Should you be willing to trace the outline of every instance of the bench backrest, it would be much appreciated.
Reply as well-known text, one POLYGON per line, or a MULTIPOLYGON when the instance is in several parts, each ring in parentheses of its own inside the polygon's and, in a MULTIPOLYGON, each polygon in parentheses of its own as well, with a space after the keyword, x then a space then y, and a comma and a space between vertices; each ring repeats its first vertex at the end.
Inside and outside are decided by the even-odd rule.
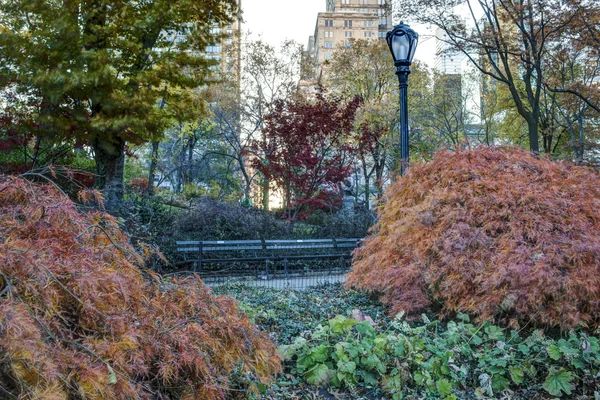
POLYGON ((288 240, 243 240, 221 241, 177 241, 176 243, 178 252, 186 253, 209 252, 216 252, 220 251, 225 252, 260 251, 275 251, 313 249, 326 249, 342 251, 351 251, 351 249, 358 247, 363 239, 357 238, 345 238, 343 239, 310 239, 288 240))

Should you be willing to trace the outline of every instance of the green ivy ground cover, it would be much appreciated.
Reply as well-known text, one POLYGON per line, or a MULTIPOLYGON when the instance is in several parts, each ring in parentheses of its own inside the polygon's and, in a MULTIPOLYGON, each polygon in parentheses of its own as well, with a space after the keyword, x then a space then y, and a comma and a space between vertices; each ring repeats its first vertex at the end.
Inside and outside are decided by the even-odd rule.
POLYGON ((237 298, 259 326, 268 331, 275 342, 285 363, 285 372, 264 397, 272 399, 549 399, 587 399, 600 400, 600 350, 598 337, 582 331, 567 332, 551 337, 540 331, 514 331, 486 323, 473 324, 467 315, 460 314, 453 320, 442 322, 424 315, 421 320, 408 322, 399 315, 392 320, 386 317, 384 308, 375 300, 335 284, 297 292, 237 285, 219 288, 218 292, 230 294, 237 298))

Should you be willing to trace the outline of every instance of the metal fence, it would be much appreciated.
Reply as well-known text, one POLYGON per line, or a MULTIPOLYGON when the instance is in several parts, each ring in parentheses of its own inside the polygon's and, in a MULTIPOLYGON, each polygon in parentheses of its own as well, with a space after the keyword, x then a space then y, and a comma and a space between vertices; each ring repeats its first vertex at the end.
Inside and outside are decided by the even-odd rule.
POLYGON ((301 289, 326 283, 336 283, 345 281, 345 274, 350 270, 350 260, 314 260, 306 261, 297 262, 273 262, 218 264, 205 267, 199 274, 207 286, 216 286, 228 283, 242 283, 253 286, 292 289, 301 289))

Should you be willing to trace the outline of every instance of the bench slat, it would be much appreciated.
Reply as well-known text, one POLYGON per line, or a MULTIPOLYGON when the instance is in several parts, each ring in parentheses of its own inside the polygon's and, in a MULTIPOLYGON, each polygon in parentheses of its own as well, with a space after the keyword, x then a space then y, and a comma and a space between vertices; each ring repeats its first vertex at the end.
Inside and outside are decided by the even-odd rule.
POLYGON ((333 243, 333 239, 301 239, 297 240, 265 240, 266 245, 267 244, 286 243, 333 243))
POLYGON ((261 250, 264 248, 261 246, 218 246, 220 247, 211 246, 203 247, 203 251, 221 251, 242 250, 261 250))

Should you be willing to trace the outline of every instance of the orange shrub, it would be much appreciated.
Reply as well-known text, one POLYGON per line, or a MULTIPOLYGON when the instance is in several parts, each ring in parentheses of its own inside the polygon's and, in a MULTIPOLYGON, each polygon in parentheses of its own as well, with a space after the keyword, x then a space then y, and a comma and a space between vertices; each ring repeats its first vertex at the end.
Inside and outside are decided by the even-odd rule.
POLYGON ((353 270, 347 284, 381 293, 384 301, 392 305, 394 312, 402 310, 413 313, 439 303, 444 313, 464 312, 489 320, 503 320, 515 326, 531 323, 538 326, 568 328, 579 326, 597 327, 600 320, 600 182, 598 174, 589 169, 568 163, 537 159, 523 150, 511 148, 479 148, 472 150, 438 153, 431 162, 413 165, 406 176, 397 180, 387 192, 387 202, 380 211, 380 221, 372 235, 355 255, 353 270))
POLYGON ((51 185, 35 185, 18 178, 0 176, 0 398, 62 399, 69 398, 105 399, 222 399, 230 395, 230 379, 234 377, 239 386, 260 380, 266 383, 281 368, 274 345, 240 312, 233 298, 213 296, 200 280, 192 278, 168 282, 149 271, 143 272, 137 267, 143 263, 111 216, 95 212, 81 213, 71 201, 51 185))

